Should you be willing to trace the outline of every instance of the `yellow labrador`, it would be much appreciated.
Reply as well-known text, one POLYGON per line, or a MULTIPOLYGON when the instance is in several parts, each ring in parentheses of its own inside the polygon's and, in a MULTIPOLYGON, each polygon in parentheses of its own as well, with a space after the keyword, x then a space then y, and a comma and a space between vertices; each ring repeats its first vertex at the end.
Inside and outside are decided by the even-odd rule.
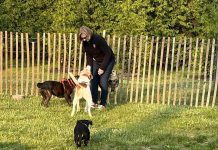
POLYGON ((90 87, 90 80, 92 79, 92 75, 91 72, 86 69, 85 69, 80 72, 78 80, 74 77, 72 73, 69 72, 69 75, 72 79, 76 85, 75 95, 74 96, 73 103, 73 107, 72 111, 71 116, 74 116, 76 112, 76 105, 77 107, 77 112, 80 111, 79 101, 82 97, 83 98, 86 100, 85 112, 89 112, 88 113, 91 118, 91 107, 93 104, 91 92, 90 87))

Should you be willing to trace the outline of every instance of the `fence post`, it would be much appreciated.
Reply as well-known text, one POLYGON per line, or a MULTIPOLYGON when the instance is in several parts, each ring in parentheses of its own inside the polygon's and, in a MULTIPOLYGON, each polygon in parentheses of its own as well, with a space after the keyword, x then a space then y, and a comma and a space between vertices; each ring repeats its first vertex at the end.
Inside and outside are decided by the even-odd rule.
MULTIPOLYGON (((18 95, 18 81, 19 83, 18 78, 18 72, 19 74, 18 65, 18 54, 19 56, 18 49, 19 49, 18 42, 18 32, 16 32, 16 38, 15 36, 16 40, 16 95, 18 95)), ((13 50, 13 46, 12 49, 13 50)), ((11 52, 13 53, 13 51, 11 52)))
POLYGON ((34 59, 35 59, 34 55, 35 51, 34 53, 35 46, 34 48, 34 42, 32 42, 32 84, 31 91, 31 95, 33 95, 34 91, 34 84, 35 80, 34 82, 35 76, 35 70, 34 65, 35 67, 34 63, 34 59))
POLYGON ((139 101, 138 100, 139 83, 140 73, 141 59, 141 55, 142 47, 143 37, 141 34, 140 39, 139 52, 138 56, 139 54, 138 61, 138 66, 137 77, 137 81, 136 85, 137 83, 136 87, 136 91, 135 102, 139 101))
POLYGON ((147 53, 148 40, 148 36, 146 36, 145 43, 144 55, 143 70, 142 86, 141 95, 141 99, 140 97, 141 104, 143 102, 144 92, 144 86, 145 82, 144 84, 145 80, 145 75, 146 67, 147 53))
POLYGON ((153 50, 154 36, 152 36, 151 45, 149 59, 149 66, 148 75, 147 88, 147 96, 146 94, 147 98, 146 103, 149 103, 149 98, 150 84, 150 80, 151 68, 152 54, 153 50))
POLYGON ((27 72, 26 85, 25 95, 28 95, 29 85, 29 71, 30 63, 29 50, 29 40, 28 33, 26 33, 26 43, 27 57, 27 72))
POLYGON ((63 34, 64 46, 64 54, 63 67, 63 78, 65 78, 65 73, 66 69, 65 71, 66 61, 66 36, 67 35, 63 34))
POLYGON ((50 78, 50 70, 51 56, 51 46, 50 33, 48 33, 48 63, 47 76, 47 80, 51 79, 50 78))
MULTIPOLYGON (((190 75, 191 62, 191 58, 192 44, 192 38, 190 38, 189 52, 189 56, 188 67, 188 72, 186 80, 186 89, 188 89, 188 84, 189 80, 188 82, 190 75)), ((184 105, 186 105, 186 100, 188 92, 187 91, 189 90, 186 90, 185 94, 184 105)))
POLYGON ((136 60, 137 52, 137 36, 135 36, 134 47, 134 56, 133 69, 132 76, 131 85, 130 98, 130 102, 134 101, 133 100, 133 94, 134 82, 135 70, 136 66, 135 68, 136 64, 136 60))
POLYGON ((216 77, 215 86, 213 98, 212 105, 213 108, 215 105, 215 103, 217 99, 216 100, 217 93, 218 79, 218 45, 216 45, 216 53, 217 61, 216 66, 217 64, 216 73, 216 77))
POLYGON ((2 51, 3 47, 3 32, 0 32, 0 95, 4 92, 2 91, 3 87, 3 84, 2 86, 3 82, 2 83, 3 79, 3 68, 2 67, 3 63, 3 59, 2 54, 3 56, 3 49, 2 51))
POLYGON ((210 106, 209 105, 211 92, 212 77, 213 69, 213 64, 214 58, 215 44, 215 39, 213 39, 212 46, 211 62, 210 69, 210 73, 209 86, 207 98, 206 107, 210 106))
MULTIPOLYGON (((39 82, 39 78, 40 68, 40 33, 37 33, 37 81, 35 82, 39 82)), ((38 90, 36 87, 36 96, 38 96, 38 90)))
POLYGON ((5 31, 5 83, 6 95, 8 92, 8 38, 7 31, 5 31))
POLYGON ((54 33, 53 38, 54 38, 53 41, 53 70, 52 74, 53 74, 52 76, 52 80, 54 80, 55 74, 55 61, 56 55, 55 57, 56 51, 56 33, 54 33))
POLYGON ((132 49, 132 36, 130 37, 130 41, 129 54, 128 63, 128 67, 127 80, 127 84, 126 97, 126 102, 128 100, 129 92, 129 84, 130 70, 131 63, 132 49))
POLYGON ((69 50, 68 63, 68 71, 67 75, 68 73, 68 77, 69 79, 69 74, 71 66, 71 55, 72 41, 72 33, 70 33, 69 44, 69 50))
POLYGON ((43 83, 44 79, 44 73, 45 59, 45 33, 43 33, 43 52, 42 57, 43 55, 42 60, 42 78, 41 80, 43 83))
POLYGON ((185 60, 186 56, 186 38, 185 36, 184 41, 183 55, 182 73, 182 75, 180 79, 180 86, 179 99, 179 106, 181 103, 181 98, 183 91, 183 80, 182 82, 184 75, 185 62, 186 58, 185 60))
POLYGON ((168 106, 170 104, 171 94, 172 80, 173 66, 174 62, 174 58, 175 44, 175 37, 173 37, 173 41, 172 54, 171 66, 170 79, 169 87, 168 100, 168 106))
POLYGON ((10 32, 10 95, 14 94, 13 93, 13 89, 12 91, 13 85, 13 34, 14 33, 10 32))
POLYGON ((61 66, 60 68, 61 64, 61 33, 59 33, 58 36, 58 75, 57 79, 59 82, 60 78, 60 72, 61 66))
POLYGON ((159 44, 159 37, 157 37, 156 41, 156 45, 155 58, 154 71, 153 81, 152 94, 151 104, 153 104, 154 98, 155 83, 156 81, 156 75, 157 61, 158 48, 159 44))
POLYGON ((180 56, 181 42, 181 37, 179 41, 177 56, 176 65, 176 72, 175 83, 174 96, 173 105, 177 104, 176 103, 176 100, 177 96, 176 98, 177 94, 177 87, 178 73, 178 68, 180 56))
POLYGON ((170 46, 170 37, 168 37, 167 44, 167 53, 165 63, 164 79, 164 86, 163 91, 162 104, 165 104, 165 100, 166 90, 166 85, 167 75, 168 65, 168 61, 170 46))
POLYGON ((157 103, 160 104, 160 86, 161 74, 162 70, 163 56, 164 51, 165 37, 162 38, 161 54, 159 69, 158 80, 157 95, 157 103))
POLYGON ((208 60, 209 52, 210 44, 210 40, 209 38, 207 44, 206 57, 204 71, 204 79, 203 83, 204 81, 202 96, 201 107, 205 106, 204 105, 205 97, 205 90, 207 83, 207 68, 208 60))
POLYGON ((198 77, 197 93, 196 98, 195 107, 198 107, 198 100, 199 96, 200 84, 201 75, 202 61, 203 50, 204 44, 204 39, 202 39, 201 47, 200 58, 199 66, 198 77))
POLYGON ((75 38, 74 43, 75 41, 74 50, 74 64, 73 75, 76 75, 76 70, 77 56, 77 34, 75 34, 75 38))

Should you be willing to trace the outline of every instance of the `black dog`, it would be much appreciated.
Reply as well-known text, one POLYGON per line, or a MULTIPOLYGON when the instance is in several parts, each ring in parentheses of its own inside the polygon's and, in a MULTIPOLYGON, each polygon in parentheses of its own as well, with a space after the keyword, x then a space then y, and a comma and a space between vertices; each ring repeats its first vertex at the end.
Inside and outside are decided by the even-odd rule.
POLYGON ((60 82, 56 81, 46 81, 42 83, 37 83, 37 87, 39 88, 40 94, 41 94, 43 98, 41 104, 45 106, 46 107, 48 107, 49 100, 50 100, 52 95, 56 96, 60 98, 65 98, 68 104, 71 106, 71 102, 72 102, 71 96, 70 96, 73 91, 74 87, 75 89, 75 84, 72 80, 72 79, 64 79, 60 82))
POLYGON ((92 125, 92 121, 90 120, 78 120, 76 125, 74 129, 74 141, 78 149, 78 147, 81 147, 82 143, 83 141, 84 143, 84 145, 87 146, 87 144, 88 144, 90 140, 90 136, 89 125, 92 125))

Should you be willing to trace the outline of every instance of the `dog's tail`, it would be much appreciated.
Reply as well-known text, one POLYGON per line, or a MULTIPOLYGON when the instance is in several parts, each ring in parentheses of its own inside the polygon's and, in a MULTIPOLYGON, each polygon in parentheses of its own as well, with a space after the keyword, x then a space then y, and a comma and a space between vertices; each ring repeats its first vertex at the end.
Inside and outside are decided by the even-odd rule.
POLYGON ((47 85, 49 84, 37 83, 37 87, 40 89, 49 89, 51 88, 47 85))

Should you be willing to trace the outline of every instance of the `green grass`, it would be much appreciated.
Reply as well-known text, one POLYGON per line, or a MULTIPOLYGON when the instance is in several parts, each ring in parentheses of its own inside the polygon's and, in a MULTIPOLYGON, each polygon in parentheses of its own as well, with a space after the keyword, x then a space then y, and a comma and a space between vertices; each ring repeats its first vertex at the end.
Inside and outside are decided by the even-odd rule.
MULTIPOLYGON (((195 108, 176 106, 156 105, 152 105, 129 103, 121 103, 118 105, 109 105, 106 111, 102 112, 95 110, 92 111, 93 116, 92 120, 94 125, 91 128, 91 141, 88 147, 80 149, 101 150, 105 150, 118 149, 122 150, 167 149, 217 149, 218 145, 218 112, 217 107, 213 108, 195 108)), ((51 99, 50 106, 47 108, 40 106, 41 97, 29 97, 20 101, 13 100, 8 97, 0 97, 0 149, 76 149, 75 145, 73 142, 73 129, 77 119, 89 119, 88 115, 82 111, 77 113, 75 117, 70 117, 71 109, 73 108, 68 107, 65 101, 61 99, 51 99)))

